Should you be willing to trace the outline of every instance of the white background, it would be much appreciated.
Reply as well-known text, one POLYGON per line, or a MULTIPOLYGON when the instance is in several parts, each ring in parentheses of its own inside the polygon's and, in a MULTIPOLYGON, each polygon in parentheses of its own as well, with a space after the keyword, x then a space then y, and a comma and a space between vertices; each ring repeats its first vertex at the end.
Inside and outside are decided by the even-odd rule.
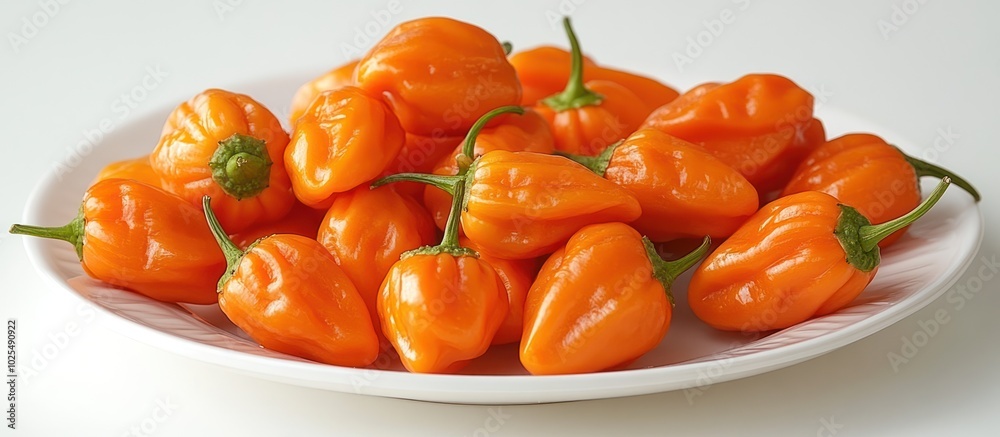
MULTIPOLYGON (((902 136, 886 138, 919 156, 928 156, 973 180, 985 195, 981 205, 987 224, 1000 219, 1000 189, 995 185, 1000 145, 1000 83, 1000 2, 891 0, 838 2, 769 1, 637 2, 574 1, 406 2, 384 27, 371 14, 387 7, 388 1, 341 2, 187 1, 157 2, 66 1, 51 17, 36 0, 0 2, 0 194, 0 224, 19 222, 29 190, 57 163, 73 160, 72 147, 103 118, 124 116, 120 123, 168 108, 207 87, 227 87, 273 75, 317 74, 346 61, 345 47, 367 50, 374 42, 358 34, 367 25, 380 31, 409 18, 437 14, 472 21, 522 49, 542 43, 565 44, 557 16, 570 13, 587 52, 599 62, 647 72, 683 90, 707 80, 731 80, 747 72, 778 72, 827 97, 826 105, 858 114, 902 136), (703 45, 691 64, 679 68, 674 57, 699 37, 726 8, 736 17, 703 45), (141 82, 148 66, 168 75, 126 114, 115 101, 141 82), (32 32, 27 20, 45 24, 32 32), (939 132, 951 132, 950 143, 939 132)), ((271 383, 157 350, 107 330, 69 294, 46 286, 28 264, 19 236, 0 235, 1 317, 18 319, 21 361, 33 359, 45 345, 61 345, 59 352, 19 386, 18 430, 0 430, 0 435, 120 436, 144 422, 157 424, 151 435, 553 435, 690 434, 709 435, 996 435, 996 413, 1000 407, 1000 324, 997 282, 989 281, 960 311, 943 298, 898 324, 838 351, 784 370, 712 386, 695 399, 678 391, 632 398, 544 405, 491 407, 435 404, 334 393, 271 383), (888 358, 942 308, 951 317, 909 361, 892 367, 888 358), (169 415, 157 414, 158 403, 171 405, 169 415)), ((990 259, 1000 250, 997 232, 988 224, 980 255, 990 259)), ((977 260, 956 287, 972 283, 983 262, 977 260)))

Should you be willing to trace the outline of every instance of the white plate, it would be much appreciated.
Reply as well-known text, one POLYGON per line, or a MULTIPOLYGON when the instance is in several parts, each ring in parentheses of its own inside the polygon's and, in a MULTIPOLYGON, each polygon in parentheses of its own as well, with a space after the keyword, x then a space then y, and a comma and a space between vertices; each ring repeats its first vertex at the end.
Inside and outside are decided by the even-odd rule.
MULTIPOLYGON (((681 389, 699 389, 715 383, 745 377, 785 367, 824 354, 876 332, 922 308, 944 293, 960 276, 976 255, 983 233, 981 213, 969 195, 954 186, 928 215, 911 227, 906 237, 883 254, 882 266, 869 288, 847 309, 765 336, 715 331, 697 320, 686 305, 687 274, 675 285, 677 304, 671 328, 663 343, 624 370, 582 375, 552 376, 531 376, 519 365, 515 346, 496 348, 472 363, 461 375, 427 375, 406 373, 397 363, 378 362, 368 370, 318 364, 259 348, 229 322, 215 306, 182 306, 160 303, 126 291, 110 288, 85 276, 70 244, 25 237, 27 253, 39 272, 53 284, 96 305, 112 328, 132 338, 178 354, 275 381, 328 390, 431 401, 478 404, 554 402, 627 396, 681 389)), ((153 147, 170 107, 135 121, 108 134, 102 143, 61 179, 53 173, 46 175, 29 199, 23 223, 51 226, 64 224, 75 216, 83 193, 98 170, 110 161, 147 154, 153 147)), ((252 95, 284 118, 287 102, 296 88, 308 77, 278 78, 231 89, 252 95)), ((826 124, 831 137, 849 131, 877 132, 907 150, 909 145, 872 124, 828 107, 818 114, 826 124)), ((933 185, 933 180, 924 181, 925 192, 933 185)))

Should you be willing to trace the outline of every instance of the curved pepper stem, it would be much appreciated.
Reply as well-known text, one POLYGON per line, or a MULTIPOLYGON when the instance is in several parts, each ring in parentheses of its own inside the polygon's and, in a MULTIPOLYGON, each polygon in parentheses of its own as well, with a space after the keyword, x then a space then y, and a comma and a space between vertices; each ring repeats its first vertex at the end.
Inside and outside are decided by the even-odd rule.
POLYGON ((461 247, 459 240, 459 232, 460 218, 464 202, 466 186, 466 182, 463 178, 454 185, 454 192, 451 207, 444 231, 444 235, 440 244, 436 246, 426 246, 405 252, 401 255, 401 259, 415 255, 437 255, 443 253, 448 253, 455 257, 466 256, 479 257, 477 252, 469 248, 461 247))
POLYGON ((228 194, 240 200, 258 195, 269 186, 270 168, 272 164, 264 141, 250 136, 239 134, 235 134, 220 142, 208 165, 212 170, 213 180, 228 194))
MULTIPOLYGON (((468 158, 469 163, 475 158, 474 153, 476 140, 480 132, 486 125, 489 121, 498 116, 504 114, 512 113, 520 115, 524 114, 524 108, 520 106, 511 105, 509 106, 503 106, 493 109, 482 116, 472 125, 463 142, 462 154, 468 158)), ((463 174, 464 169, 460 165, 459 174, 463 174)))
POLYGON ((873 250, 882 239, 895 232, 909 225, 927 213, 938 201, 952 182, 950 176, 943 176, 940 182, 928 197, 919 205, 908 213, 891 221, 877 225, 862 226, 859 230, 862 249, 869 251, 873 250))
POLYGON ((605 148, 598 156, 590 156, 573 154, 560 151, 553 152, 558 155, 563 156, 580 164, 583 165, 599 176, 604 177, 614 152, 625 140, 621 140, 605 148))
POLYGON ((434 186, 454 196, 456 192, 456 186, 459 181, 465 181, 465 175, 455 175, 451 176, 419 173, 400 173, 387 176, 373 182, 370 186, 371 190, 387 184, 406 181, 423 183, 434 186))
POLYGON ((227 267, 226 271, 219 280, 217 288, 217 292, 221 292, 222 287, 234 274, 237 267, 245 252, 241 249, 228 237, 211 208, 210 204, 211 198, 207 195, 203 197, 203 210, 210 229, 225 257, 227 262, 227 267))
POLYGON ((674 300, 671 288, 674 281, 684 272, 691 268, 707 254, 711 244, 711 240, 710 236, 705 236, 701 245, 689 253, 678 259, 673 261, 666 261, 661 258, 657 252, 653 243, 646 236, 642 239, 647 255, 653 267, 653 275, 662 285, 666 292, 671 305, 674 305, 674 300))
POLYGON ((9 233, 44 238, 66 241, 72 244, 80 261, 83 261, 83 251, 85 231, 85 220, 82 211, 71 222, 63 226, 57 227, 43 227, 27 225, 15 224, 10 227, 9 233))
POLYGON ((904 153, 900 149, 900 152, 906 160, 914 169, 918 178, 928 176, 935 177, 941 179, 947 177, 951 179, 952 183, 961 188, 973 196, 974 200, 978 203, 981 199, 980 193, 968 181, 949 170, 908 155, 904 153))
POLYGON ((583 56, 579 43, 571 25, 569 17, 564 17, 563 24, 565 30, 570 41, 572 62, 570 76, 566 88, 561 92, 543 99, 542 103, 556 111, 560 112, 571 109, 600 104, 604 97, 586 88, 583 79, 583 56))

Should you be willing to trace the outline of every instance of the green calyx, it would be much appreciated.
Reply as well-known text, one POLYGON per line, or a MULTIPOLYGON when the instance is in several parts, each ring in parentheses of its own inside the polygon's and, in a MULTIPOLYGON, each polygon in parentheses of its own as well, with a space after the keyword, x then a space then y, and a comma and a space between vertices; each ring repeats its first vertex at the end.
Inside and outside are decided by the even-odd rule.
POLYGON ((561 92, 543 99, 542 103, 556 111, 561 112, 571 109, 600 104, 603 100, 603 96, 590 90, 585 87, 583 77, 583 56, 579 43, 571 25, 569 17, 564 17, 563 25, 571 44, 571 73, 566 88, 561 92))
POLYGON ((211 200, 210 196, 204 196, 202 201, 204 213, 210 229, 225 257, 227 262, 227 267, 226 271, 218 281, 217 291, 221 292, 223 286, 233 275, 241 260, 245 252, 241 249, 228 237, 211 208, 210 204, 211 200))
POLYGON ((22 235, 66 241, 72 244, 80 261, 83 261, 83 247, 85 243, 85 225, 86 221, 83 214, 81 210, 74 219, 66 225, 58 227, 41 227, 37 226, 13 224, 8 233, 22 235))
POLYGON ((689 253, 678 259, 673 261, 666 261, 661 258, 657 252, 653 243, 647 237, 643 237, 642 240, 644 246, 649 260, 653 267, 653 277, 659 281, 666 292, 671 305, 674 305, 674 298, 671 290, 673 282, 684 272, 691 268, 707 254, 711 244, 711 237, 705 236, 701 245, 689 253))
POLYGON ((250 136, 239 134, 234 134, 221 142, 209 162, 213 179, 226 193, 240 200, 258 195, 269 186, 270 168, 272 164, 264 141, 250 136))
POLYGON ((565 157, 583 165, 599 176, 604 177, 614 152, 625 140, 621 140, 604 149, 598 156, 590 156, 573 154, 560 151, 556 151, 555 154, 565 157))
POLYGON ((462 247, 459 242, 458 231, 459 233, 460 217, 466 195, 466 182, 464 178, 455 183, 452 204, 446 224, 442 241, 438 246, 425 246, 420 248, 405 252, 401 255, 401 259, 416 255, 436 255, 444 253, 457 257, 464 256, 479 257, 477 252, 469 248, 462 247))
POLYGON ((949 177, 954 184, 972 195, 975 201, 978 202, 982 199, 979 192, 973 187, 971 183, 949 170, 905 154, 897 148, 906 160, 914 169, 918 178, 926 176, 940 178, 949 177))
POLYGON ((891 234, 909 225, 927 213, 938 201, 951 183, 950 177, 944 176, 941 181, 927 198, 918 206, 906 214, 888 222, 876 225, 872 225, 869 220, 851 206, 840 204, 841 214, 835 227, 834 232, 846 254, 847 262, 862 272, 869 272, 875 269, 880 263, 880 254, 878 243, 891 234))

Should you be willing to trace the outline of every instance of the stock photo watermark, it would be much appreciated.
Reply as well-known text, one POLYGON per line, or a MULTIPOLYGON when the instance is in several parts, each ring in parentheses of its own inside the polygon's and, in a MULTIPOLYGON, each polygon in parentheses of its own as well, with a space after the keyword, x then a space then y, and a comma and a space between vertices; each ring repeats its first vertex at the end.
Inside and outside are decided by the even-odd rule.
POLYGON ((18 356, 17 374, 19 378, 23 378, 23 382, 27 384, 35 377, 48 368, 50 364, 57 360, 60 355, 71 346, 72 342, 84 332, 86 327, 93 323, 97 316, 95 308, 89 304, 80 303, 76 308, 72 317, 61 328, 47 334, 47 341, 39 347, 33 349, 23 357, 18 356))
POLYGON ((493 435, 501 430, 508 420, 512 418, 512 415, 504 413, 502 405, 497 407, 491 407, 487 409, 487 415, 482 426, 474 430, 471 435, 473 437, 487 437, 493 435))
POLYGON ((71 2, 69 0, 42 0, 37 3, 37 9, 28 15, 22 16, 18 24, 17 31, 8 32, 7 37, 10 44, 15 54, 18 54, 33 39, 62 11, 64 6, 71 2))
POLYGON ((552 30, 561 32, 563 29, 563 18, 571 16, 577 11, 577 9, 588 1, 586 0, 560 0, 557 4, 555 8, 549 9, 545 11, 545 17, 552 30))
POLYGON ((884 40, 889 40, 893 34, 897 32, 908 23, 911 18, 920 11, 922 5, 926 4, 929 0, 905 0, 899 3, 894 3, 891 7, 891 11, 887 16, 876 21, 876 25, 884 40))
POLYGON ((831 416, 828 418, 822 416, 819 420, 819 426, 815 434, 818 437, 831 437, 837 435, 844 426, 843 424, 837 422, 835 416, 831 416))
POLYGON ((354 33, 350 42, 342 42, 340 46, 341 53, 345 61, 360 57, 381 38, 381 36, 387 32, 388 26, 398 20, 396 17, 403 11, 403 4, 398 0, 390 0, 384 7, 371 10, 369 14, 371 18, 363 24, 354 27, 354 33))
POLYGON ((7 376, 8 394, 6 398, 9 406, 6 411, 7 415, 8 428, 12 429, 16 429, 17 417, 17 381, 18 377, 17 366, 17 319, 8 319, 7 324, 7 376))
POLYGON ((678 72, 683 72, 686 66, 693 64, 700 56, 724 34, 727 28, 736 22, 739 14, 747 10, 751 4, 751 0, 731 0, 736 8, 724 8, 713 18, 702 21, 703 28, 694 35, 686 37, 686 45, 682 51, 676 51, 671 55, 678 72))
POLYGON ((126 437, 144 437, 153 435, 159 428, 164 423, 173 415, 178 408, 178 405, 174 404, 169 396, 156 400, 150 413, 142 419, 129 426, 128 430, 122 433, 121 436, 126 437))

